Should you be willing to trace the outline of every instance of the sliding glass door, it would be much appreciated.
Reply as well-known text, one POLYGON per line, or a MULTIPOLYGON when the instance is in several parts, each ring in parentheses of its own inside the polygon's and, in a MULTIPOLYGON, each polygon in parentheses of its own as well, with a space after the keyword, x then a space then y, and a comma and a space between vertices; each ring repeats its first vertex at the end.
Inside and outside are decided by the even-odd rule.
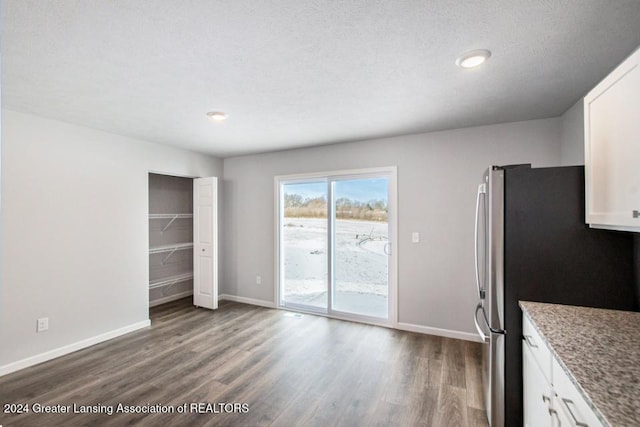
POLYGON ((328 197, 326 181, 299 181, 297 182, 282 182, 281 188, 280 249, 283 268, 281 272, 281 299, 290 306, 317 311, 326 311, 328 304, 327 294, 328 274, 328 243, 327 226, 328 210, 327 201, 328 197))
POLYGON ((279 199, 278 228, 279 305, 284 307, 330 314, 343 317, 384 321, 390 318, 391 229, 390 225, 392 180, 395 170, 384 169, 362 173, 328 174, 324 176, 302 178, 296 177, 280 177, 277 182, 279 199))
POLYGON ((388 315, 389 254, 388 213, 388 195, 389 179, 385 177, 377 178, 348 178, 332 181, 332 225, 331 241, 333 245, 332 310, 386 319, 388 315))

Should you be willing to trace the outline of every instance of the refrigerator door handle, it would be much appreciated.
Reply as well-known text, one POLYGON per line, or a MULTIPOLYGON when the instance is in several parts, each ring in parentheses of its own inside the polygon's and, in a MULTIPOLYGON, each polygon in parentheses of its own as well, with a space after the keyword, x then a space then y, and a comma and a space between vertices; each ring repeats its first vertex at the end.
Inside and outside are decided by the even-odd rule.
POLYGON ((480 224, 479 223, 480 215, 481 199, 484 199, 484 195, 486 194, 486 185, 483 183, 478 186, 476 202, 475 225, 474 242, 475 264, 475 275, 478 292, 480 298, 484 300, 485 294, 485 290, 481 287, 480 278, 480 265, 478 245, 479 241, 480 224))
POLYGON ((485 312, 483 307, 482 306, 480 302, 476 308, 476 314, 477 312, 480 307, 482 314, 482 316, 489 331, 494 334, 506 335, 507 330, 496 328, 492 328, 489 323, 485 312))
POLYGON ((482 302, 479 302, 475 309, 474 318, 475 327, 476 327, 478 334, 482 340, 482 342, 487 343, 489 342, 489 337, 485 334, 480 325, 478 322, 478 311, 483 309, 482 304, 482 302))

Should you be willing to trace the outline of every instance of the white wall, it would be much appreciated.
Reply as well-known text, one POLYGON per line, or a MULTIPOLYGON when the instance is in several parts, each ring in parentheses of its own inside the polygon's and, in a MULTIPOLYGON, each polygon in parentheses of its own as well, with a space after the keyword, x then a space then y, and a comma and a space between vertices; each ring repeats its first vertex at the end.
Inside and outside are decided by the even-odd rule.
POLYGON ((148 172, 153 171, 186 176, 222 176, 222 161, 213 157, 150 143, 30 115, 3 110, 2 125, 3 164, 2 169, 2 238, 3 266, 0 293, 0 372, 9 368, 13 362, 148 320, 148 172), (36 334, 36 320, 40 317, 49 317, 49 331, 36 334))
POLYGON ((561 123, 561 165, 565 166, 580 165, 584 165, 584 117, 583 98, 582 98, 560 117, 561 123))
POLYGON ((274 302, 274 175, 398 165, 399 230, 399 322, 473 334, 472 312, 476 302, 473 263, 473 238, 475 198, 478 183, 485 169, 492 164, 532 163, 536 166, 551 166, 560 164, 561 119, 548 119, 480 127, 310 148, 224 159, 224 211, 225 223, 222 246, 225 253, 221 293, 274 302), (412 231, 421 232, 421 244, 411 244, 412 231), (255 284, 255 275, 262 275, 262 285, 255 284))

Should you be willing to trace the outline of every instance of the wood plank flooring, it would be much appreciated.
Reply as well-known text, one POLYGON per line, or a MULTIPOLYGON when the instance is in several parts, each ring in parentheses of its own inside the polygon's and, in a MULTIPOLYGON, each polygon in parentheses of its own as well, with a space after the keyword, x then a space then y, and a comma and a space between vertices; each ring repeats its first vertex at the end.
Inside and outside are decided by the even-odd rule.
POLYGON ((310 315, 295 318, 289 312, 224 301, 216 311, 193 308, 189 298, 151 309, 151 327, 0 378, 0 404, 29 404, 29 413, 17 415, 0 413, 0 426, 120 426, 124 425, 211 426, 486 426, 480 379, 480 344, 383 328, 310 315), (109 408, 117 409, 118 403, 140 411, 163 405, 174 413, 108 413, 109 408), (50 409, 70 406, 71 414, 34 413, 35 403, 50 409), (210 407, 191 408, 192 403, 212 403, 210 407), (90 409, 93 413, 72 413, 76 410, 90 409), (185 414, 177 411, 186 405, 185 414))

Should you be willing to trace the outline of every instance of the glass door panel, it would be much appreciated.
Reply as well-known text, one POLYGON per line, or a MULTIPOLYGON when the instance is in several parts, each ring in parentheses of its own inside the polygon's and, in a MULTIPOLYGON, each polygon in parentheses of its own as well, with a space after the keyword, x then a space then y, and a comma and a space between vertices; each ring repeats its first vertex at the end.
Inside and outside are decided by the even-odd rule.
POLYGON ((296 306, 310 310, 326 311, 328 302, 328 217, 327 213, 328 185, 326 180, 320 181, 285 183, 281 185, 281 216, 280 220, 281 272, 281 298, 283 305, 296 306))
POLYGON ((386 176, 373 178, 341 179, 332 181, 332 277, 332 310, 341 312, 388 319, 389 275, 388 271, 389 259, 388 194, 389 180, 386 176))

